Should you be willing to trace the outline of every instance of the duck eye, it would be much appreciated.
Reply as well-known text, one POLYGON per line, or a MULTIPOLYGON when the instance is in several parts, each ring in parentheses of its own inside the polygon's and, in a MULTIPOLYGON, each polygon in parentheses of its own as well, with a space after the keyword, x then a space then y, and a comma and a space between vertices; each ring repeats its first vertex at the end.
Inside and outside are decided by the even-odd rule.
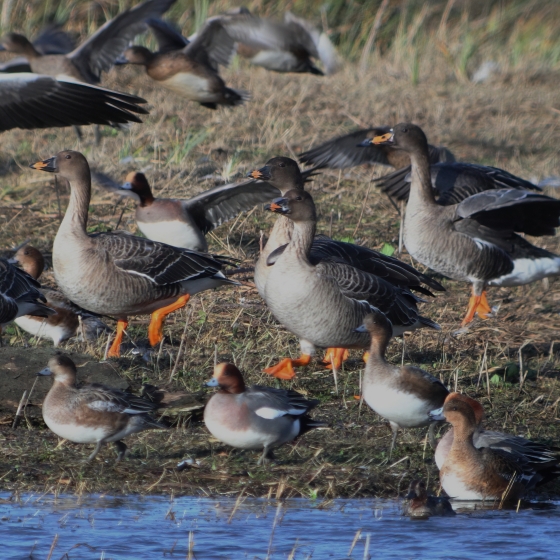
POLYGON ((304 199, 300 196, 297 196, 295 200, 300 201, 304 199))
POLYGON ((283 162, 281 162, 277 165, 280 167, 285 167, 286 164, 283 162))
POLYGON ((403 133, 407 133, 408 132, 408 128, 403 128, 402 131, 403 133))
POLYGON ((71 159, 71 154, 70 156, 69 154, 65 156, 65 159, 71 159))

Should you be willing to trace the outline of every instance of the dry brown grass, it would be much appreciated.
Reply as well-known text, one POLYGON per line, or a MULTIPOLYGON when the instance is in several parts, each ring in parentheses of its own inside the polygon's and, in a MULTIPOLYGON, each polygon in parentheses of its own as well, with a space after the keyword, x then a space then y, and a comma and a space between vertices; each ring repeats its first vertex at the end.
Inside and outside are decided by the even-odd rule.
MULTIPOLYGON (((128 133, 113 133, 107 128, 101 146, 95 148, 91 129, 80 144, 70 129, 3 133, 0 160, 0 245, 7 248, 27 239, 49 252, 58 226, 57 200, 51 177, 28 170, 28 164, 67 148, 82 150, 93 165, 120 180, 133 168, 145 171, 158 196, 187 197, 214 185, 216 181, 197 178, 211 172, 225 180, 239 178, 274 155, 293 155, 325 139, 363 124, 393 124, 407 119, 423 126, 432 143, 447 145, 461 160, 496 165, 530 180, 558 174, 560 133, 556 73, 510 72, 485 85, 458 83, 451 71, 435 63, 414 88, 406 71, 392 60, 382 59, 362 77, 353 65, 333 77, 278 75, 242 65, 224 73, 229 85, 250 90, 254 99, 242 108, 212 112, 156 89, 135 69, 113 70, 104 84, 145 96, 150 102, 151 114, 143 125, 133 125, 128 133), (119 163, 131 155, 135 163, 119 163)), ((6 488, 41 488, 53 490, 129 492, 236 493, 245 488, 245 495, 393 496, 413 476, 425 476, 433 486, 437 478, 429 449, 424 450, 418 430, 401 434, 391 462, 386 455, 390 433, 384 422, 356 401, 361 364, 357 352, 340 375, 340 396, 334 394, 331 374, 316 363, 302 371, 291 386, 322 401, 314 416, 330 420, 332 430, 312 433, 279 451, 280 464, 269 470, 257 468, 254 453, 240 454, 210 440, 199 418, 181 418, 179 427, 163 434, 153 432, 130 438, 132 458, 115 469, 100 461, 89 467, 78 465, 86 450, 72 444, 56 450, 56 438, 44 429, 10 431, 4 423, 0 477, 6 488), (200 461, 199 466, 178 474, 173 468, 183 456, 200 461)), ((540 283, 520 288, 491 290, 490 302, 501 306, 496 318, 476 324, 468 333, 453 337, 468 301, 468 286, 445 280, 448 291, 422 307, 422 313, 441 323, 441 333, 422 331, 406 337, 405 362, 418 363, 447 383, 480 398, 489 412, 489 426, 548 442, 558 442, 560 281, 551 278, 548 290, 540 283), (522 346, 523 367, 530 374, 521 389, 513 371, 522 346), (485 387, 486 371, 482 364, 485 350, 492 383, 485 387), (509 365, 508 384, 499 383, 509 365)), ((260 372, 285 352, 297 355, 297 340, 274 322, 249 280, 242 288, 203 293, 191 299, 188 310, 174 315, 166 325, 167 341, 149 364, 127 356, 116 363, 135 389, 144 381, 195 391, 211 373, 216 345, 219 360, 235 361, 251 383, 281 384, 260 372), (172 380, 171 374, 188 313, 187 341, 172 380)), ((385 243, 397 245, 399 219, 390 203, 369 186, 370 179, 388 171, 381 167, 322 173, 310 187, 320 210, 320 231, 378 248, 385 243)), ((210 238, 211 250, 243 259, 243 265, 251 265, 257 253, 260 234, 269 230, 275 218, 258 209, 217 230, 210 238)), ((95 190, 90 213, 90 228, 114 228, 124 206, 108 194, 95 190)), ((3 339, 17 346, 44 345, 10 327, 3 339)), ((146 318, 136 318, 129 332, 136 341, 146 336, 146 318)), ((69 347, 103 357, 103 340, 95 348, 74 342, 69 347)), ((120 226, 136 232, 130 202, 120 226)), ((402 345, 394 341, 388 354, 392 361, 401 361, 402 345)), ((558 238, 538 239, 541 246, 560 252, 558 238)), ((104 451, 102 457, 113 460, 112 452, 104 451)), ((60 195, 63 210, 68 193, 60 195)))

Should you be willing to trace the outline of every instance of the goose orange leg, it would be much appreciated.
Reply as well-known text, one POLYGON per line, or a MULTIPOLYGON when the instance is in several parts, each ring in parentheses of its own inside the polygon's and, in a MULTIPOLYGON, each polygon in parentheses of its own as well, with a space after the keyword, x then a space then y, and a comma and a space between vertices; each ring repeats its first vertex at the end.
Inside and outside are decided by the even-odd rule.
POLYGON ((190 299, 190 295, 186 294, 178 298, 175 302, 152 313, 150 324, 148 330, 148 335, 151 346, 157 345, 163 339, 163 324, 166 316, 175 311, 185 306, 190 299))
POLYGON ((348 359, 349 355, 348 349, 343 348, 339 348, 333 347, 327 349, 325 356, 322 361, 324 364, 328 364, 326 369, 331 369, 335 366, 338 371, 339 370, 343 362, 348 359))
POLYGON ((311 356, 306 354, 301 354, 298 359, 284 358, 276 365, 265 369, 264 371, 269 374, 280 379, 290 380, 296 375, 294 367, 302 367, 308 365, 311 360, 311 356))
POLYGON ((116 332, 114 340, 108 352, 107 357, 120 357, 120 346, 122 342, 124 332, 128 326, 128 321, 119 319, 117 323, 116 332))
POLYGON ((477 312, 481 319, 487 319, 491 312, 491 308, 487 300, 486 295, 486 291, 483 291, 479 297, 473 293, 470 298, 466 316, 463 320, 462 326, 464 326, 471 322, 474 318, 474 317, 477 312))

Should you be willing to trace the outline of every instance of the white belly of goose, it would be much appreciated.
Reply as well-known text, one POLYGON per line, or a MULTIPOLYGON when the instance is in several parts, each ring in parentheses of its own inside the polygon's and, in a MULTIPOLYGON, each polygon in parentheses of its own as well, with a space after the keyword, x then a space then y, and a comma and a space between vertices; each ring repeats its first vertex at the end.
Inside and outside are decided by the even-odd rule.
POLYGON ((419 427, 429 423, 428 413, 430 409, 430 404, 411 393, 396 390, 387 384, 374 384, 368 385, 366 381, 364 388, 363 396, 367 404, 378 414, 384 418, 399 425, 403 428, 419 427))
POLYGON ((505 286, 505 287, 522 285, 530 283, 544 278, 550 276, 560 275, 560 257, 556 257, 550 258, 547 257, 543 258, 533 259, 523 258, 514 260, 514 270, 509 274, 493 280, 488 283, 492 286, 505 286))
POLYGON ((54 346, 57 347, 61 341, 65 340, 74 334, 70 332, 68 328, 62 325, 51 325, 44 319, 26 315, 16 319, 15 322, 22 330, 37 337, 46 338, 50 338, 53 342, 54 346))
POLYGON ((207 102, 212 102, 216 100, 216 95, 209 90, 208 78, 200 77, 190 73, 179 73, 169 78, 160 82, 167 88, 181 96, 194 101, 207 102))
POLYGON ((177 247, 200 251, 207 251, 207 245, 204 236, 197 232, 188 224, 183 221, 177 220, 172 221, 152 222, 147 222, 137 221, 138 226, 141 231, 148 239, 177 247))

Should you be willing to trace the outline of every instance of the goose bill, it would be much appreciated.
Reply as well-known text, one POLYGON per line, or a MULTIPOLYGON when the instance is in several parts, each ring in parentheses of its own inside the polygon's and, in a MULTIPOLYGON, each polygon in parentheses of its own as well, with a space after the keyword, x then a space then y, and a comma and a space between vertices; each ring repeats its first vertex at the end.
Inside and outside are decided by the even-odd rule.
POLYGON ((30 165, 30 168, 43 171, 50 172, 57 172, 56 157, 57 156, 53 156, 53 157, 40 161, 30 165))
POLYGON ((382 135, 376 136, 371 139, 371 144, 377 145, 384 144, 392 144, 394 141, 394 134, 393 132, 389 132, 387 133, 382 135))
POLYGON ((269 166, 265 166, 261 168, 256 170, 251 171, 247 176, 252 178, 254 179, 266 181, 271 179, 271 175, 270 168, 269 166))

